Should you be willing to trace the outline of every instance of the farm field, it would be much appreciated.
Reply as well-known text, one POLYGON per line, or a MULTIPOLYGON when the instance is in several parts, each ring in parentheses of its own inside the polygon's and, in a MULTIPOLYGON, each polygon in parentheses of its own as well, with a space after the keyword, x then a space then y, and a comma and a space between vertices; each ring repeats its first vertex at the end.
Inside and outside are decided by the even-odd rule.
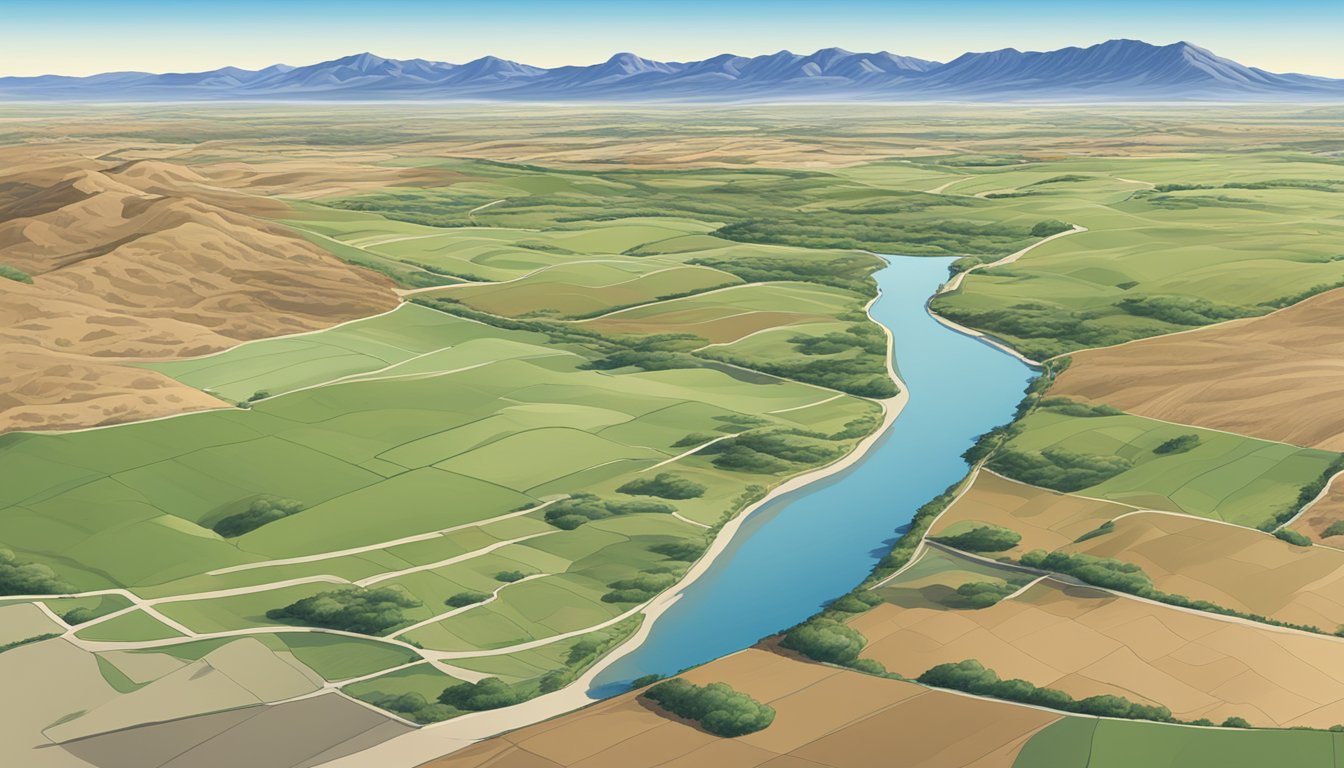
POLYGON ((1236 318, 1262 315, 1338 283, 1344 276, 1331 243, 1339 239, 1334 197, 1342 188, 1331 168, 1291 154, 1263 152, 1209 164, 1194 158, 1167 157, 1125 162, 1122 175, 1110 163, 1089 159, 1052 163, 1048 169, 969 169, 972 178, 945 190, 956 194, 1006 195, 1007 208, 1052 206, 1061 218, 1090 230, 1041 247, 1028 260, 978 273, 957 291, 936 298, 933 307, 943 315, 1002 337, 1035 359, 1182 330, 1236 318))
POLYGON ((1344 292, 1335 289, 1261 318, 1233 321, 1218 327, 1101 350, 1080 352, 1072 356, 1078 365, 1060 375, 1053 390, 1060 395, 1109 404, 1136 414, 1219 429, 1309 447, 1340 451, 1342 432, 1338 360, 1344 345, 1340 321, 1344 316, 1344 292))
POLYGON ((1294 545, 1264 533, 1183 516, 1138 512, 1115 519, 1112 531, 1063 548, 1063 552, 1079 552, 1139 565, 1159 591, 1205 600, 1236 610, 1295 624, 1314 626, 1329 634, 1344 624, 1344 552, 1326 547, 1294 545))
POLYGON ((798 764, 847 768, 864 764, 873 755, 899 750, 909 766, 1009 765, 1022 744, 1036 731, 1059 719, 1058 715, 931 691, 912 684, 796 661, 764 650, 750 649, 686 673, 684 678, 700 685, 721 681, 775 708, 775 722, 764 731, 733 739, 721 739, 662 713, 656 706, 633 693, 468 748, 426 765, 436 768, 475 768, 488 765, 534 765, 540 767, 595 765, 649 766, 687 764, 748 766, 798 764))
POLYGON ((238 106, 227 122, 206 107, 107 107, 5 112, 0 262, 33 280, 0 279, 0 352, 15 363, 0 378, 0 678, 51 697, 5 707, 0 742, 19 743, 34 768, 121 768, 146 759, 171 768, 228 760, 284 768, 341 760, 392 739, 526 726, 434 762, 446 766, 747 765, 860 767, 878 753, 918 766, 1237 765, 1238 760, 1333 766, 1339 735, 1314 730, 1344 722, 1344 677, 1333 674, 1341 607, 1339 518, 1338 307, 1342 291, 1338 110, 1259 107, 1144 108, 831 106, 633 109, 238 106), (902 347, 866 315, 882 254, 949 257, 956 287, 932 298, 930 309, 1038 361, 1056 357, 1018 415, 971 450, 972 476, 903 527, 911 510, 891 509, 897 544, 865 587, 824 606, 820 615, 861 633, 854 658, 815 663, 779 637, 683 674, 698 685, 722 681, 777 710, 769 729, 723 739, 633 693, 533 726, 509 719, 547 694, 580 705, 585 674, 648 626, 650 607, 692 571, 727 523, 793 477, 840 462, 877 428, 898 389, 902 347), (1247 718, 1251 730, 1110 720, 890 678, 974 657, 1004 678, 1169 708, 1179 720, 1247 718), (1106 592, 1016 565, 1034 551, 1107 558, 1139 568, 1157 593, 1215 604, 1207 614, 1106 592), (1006 529, 1010 541, 958 551, 984 527, 1006 529))
POLYGON ((1263 727, 1305 726, 1326 729, 1344 717, 1344 680, 1331 674, 1328 660, 1339 649, 1337 638, 1278 630, 1176 609, 1047 579, 991 607, 966 612, 880 605, 849 624, 869 641, 862 656, 879 661, 890 670, 913 678, 938 664, 974 659, 1006 679, 1019 678, 1082 698, 1102 694, 1120 694, 1133 701, 1168 706, 1176 717, 1186 720, 1205 718, 1217 723, 1235 715, 1263 727), (1248 649, 1254 649, 1254 662, 1247 660, 1248 649))
POLYGON ((940 515, 928 532, 931 537, 953 535, 986 525, 1005 528, 1021 535, 1021 542, 1002 552, 1013 558, 1034 549, 1053 550, 1070 543, 1104 523, 1135 510, 1126 505, 1067 494, 1011 480, 982 468, 975 476, 969 488, 940 515))
POLYGON ((1280 522, 1293 514, 1301 491, 1329 470, 1337 454, 1156 421, 1123 413, 1089 411, 1075 415, 1067 401, 1047 401, 1015 426, 1015 433, 988 464, 997 472, 1022 481, 1145 508, 1182 512, 1252 527, 1280 522))

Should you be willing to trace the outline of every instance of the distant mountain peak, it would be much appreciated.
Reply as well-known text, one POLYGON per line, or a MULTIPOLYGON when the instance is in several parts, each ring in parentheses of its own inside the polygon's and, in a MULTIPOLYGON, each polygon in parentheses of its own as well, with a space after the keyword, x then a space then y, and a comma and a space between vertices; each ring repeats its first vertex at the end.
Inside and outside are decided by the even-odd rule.
POLYGON ((821 99, 903 100, 932 98, 969 101, 1018 99, 1037 100, 1325 99, 1344 100, 1344 81, 1290 74, 1275 74, 1226 59, 1187 41, 1158 45, 1119 37, 1089 46, 1025 52, 1014 48, 963 54, 944 64, 887 52, 863 53, 830 46, 805 55, 785 50, 753 57, 726 53, 693 62, 661 62, 624 50, 595 65, 540 68, 489 55, 459 65, 421 59, 392 59, 365 52, 298 67, 277 64, 255 72, 231 66, 208 72, 159 74, 123 72, 87 76, 0 77, 0 99, 149 100, 303 99, 308 98, 365 100, 403 98, 522 100, 606 99, 695 101, 821 99))

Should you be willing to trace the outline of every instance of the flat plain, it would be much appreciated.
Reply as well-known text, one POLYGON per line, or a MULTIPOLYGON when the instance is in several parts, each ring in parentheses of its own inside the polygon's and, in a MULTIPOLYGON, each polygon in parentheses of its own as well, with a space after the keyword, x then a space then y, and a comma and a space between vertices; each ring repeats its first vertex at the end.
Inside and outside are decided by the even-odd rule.
POLYGON ((1241 108, 894 107, 665 109, 269 107, 5 108, 0 228, 4 371, 0 386, 0 564, 9 575, 0 677, 53 692, 36 706, 8 709, 2 732, 31 766, 121 766, 143 753, 164 765, 206 764, 228 753, 258 766, 316 765, 566 690, 641 627, 648 602, 677 583, 730 519, 791 477, 840 461, 877 427, 900 386, 888 376, 888 338, 866 315, 882 253, 957 258, 932 311, 1052 365, 1011 426, 984 439, 971 456, 979 470, 956 501, 918 527, 863 589, 828 606, 818 618, 858 634, 852 670, 820 665, 774 641, 686 673, 697 684, 724 682, 778 711, 771 728, 726 740, 633 694, 447 756, 443 765, 743 764, 856 766, 897 749, 910 765, 1156 765, 1176 754, 1196 765, 1268 754, 1331 766, 1338 734, 1115 720, 891 677, 968 659, 1076 697, 1122 696, 1185 720, 1245 717, 1252 726, 1325 728, 1342 721, 1340 681, 1325 673, 1341 612, 1329 526, 1339 518, 1334 330, 1339 324, 1339 109, 1241 108), (281 749, 256 749, 298 730, 308 735, 281 749), (1097 581, 1133 571, 1129 591, 1097 581))

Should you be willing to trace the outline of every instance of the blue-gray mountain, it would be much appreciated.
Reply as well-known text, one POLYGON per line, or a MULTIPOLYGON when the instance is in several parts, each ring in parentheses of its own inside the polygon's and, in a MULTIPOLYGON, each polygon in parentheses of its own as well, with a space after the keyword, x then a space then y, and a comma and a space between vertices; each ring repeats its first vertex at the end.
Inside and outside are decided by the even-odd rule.
POLYGON ((1085 48, 1072 47, 1048 52, 1023 52, 1013 49, 965 54, 945 64, 886 53, 855 53, 831 47, 806 56, 785 51, 751 58, 726 54, 695 62, 656 62, 623 52, 600 64, 546 69, 491 57, 455 64, 420 59, 392 60, 365 53, 302 67, 275 65, 255 72, 232 67, 190 74, 109 73, 86 77, 45 76, 0 78, 0 98, 92 100, 370 100, 393 99, 704 101, 821 100, 1043 100, 1048 101, 1149 100, 1344 99, 1344 80, 1293 74, 1276 74, 1237 63, 1185 42, 1161 46, 1133 40, 1114 40, 1085 48))

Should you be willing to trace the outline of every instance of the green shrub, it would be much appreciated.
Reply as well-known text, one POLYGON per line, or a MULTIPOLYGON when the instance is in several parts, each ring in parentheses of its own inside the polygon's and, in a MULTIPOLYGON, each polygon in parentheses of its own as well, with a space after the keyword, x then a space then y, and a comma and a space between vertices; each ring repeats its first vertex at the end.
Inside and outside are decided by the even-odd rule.
POLYGON ((1251 724, 1246 720, 1238 716, 1231 716, 1224 720, 1221 725, 1227 728, 1252 728, 1251 724))
POLYGON ((0 645, 0 653, 11 650, 26 645, 60 637, 62 633, 43 633, 41 634, 27 637, 1 644, 0 645))
POLYGON ((314 626, 373 635, 379 634, 406 621, 401 609, 420 606, 420 602, 396 589, 390 588, 367 589, 355 587, 324 592, 297 601, 283 608, 267 610, 266 617, 273 620, 295 621, 314 626))
POLYGON ((1051 447, 1038 452, 1030 451, 1000 450, 989 462, 990 468, 999 473, 1026 483, 1064 492, 1073 492, 1099 484, 1132 468, 1131 462, 1119 456, 1086 454, 1078 453, 1061 448, 1051 447))
POLYGON ((832 610, 855 614, 862 613, 884 602, 882 598, 870 590, 859 588, 829 603, 828 608, 832 610))
POLYGON ((1108 405, 1100 404, 1092 405, 1078 402, 1062 397, 1043 398, 1038 402, 1038 407, 1053 412, 1074 417, 1089 418, 1123 415, 1123 411, 1108 405))
POLYGON ((859 632, 840 622, 822 617, 814 617, 788 631, 780 641, 782 647, 797 651, 814 660, 829 663, 847 665, 855 662, 866 643, 865 639, 859 632))
POLYGON ((759 731, 769 726, 775 718, 775 710, 745 694, 736 691, 725 683, 714 683, 701 687, 679 678, 655 684, 644 695, 672 714, 698 722, 707 732, 724 737, 735 737, 759 731))
POLYGON ((705 542, 686 539, 655 544, 648 547, 649 551, 675 561, 691 562, 697 560, 706 548, 705 542))
MULTIPOLYGON (((1056 220, 1045 220, 1037 223, 1030 232, 1030 236, 1041 238, 1048 237, 1072 229, 1072 226, 1063 222, 1056 220)), ((1064 180, 1066 177, 1061 176, 1054 180, 1064 180)), ((1049 180, 1042 182, 1037 182, 1037 184, 1048 183, 1049 180)))
POLYGON ((701 455, 712 455, 715 466, 728 470, 769 474, 794 469, 801 465, 817 465, 833 460, 843 453, 843 449, 832 445, 820 444, 780 430, 771 432, 750 432, 717 442, 701 451, 701 455))
POLYGON ((663 472, 651 478, 636 478, 617 488, 617 492, 629 495, 655 496, 668 499, 681 500, 702 497, 707 487, 692 480, 670 473, 663 472))
POLYGON ((415 692, 396 694, 388 694, 373 692, 359 698, 375 706, 391 711, 417 723, 426 724, 442 721, 461 713, 460 711, 442 704, 429 702, 422 694, 415 692))
POLYGON ((70 586, 60 579, 51 568, 43 564, 20 561, 11 550, 0 548, 0 595, 32 595, 65 593, 70 591, 70 586))
POLYGON ((958 586, 952 594, 939 601, 951 608, 976 610, 990 607, 1017 590, 1018 586, 1009 583, 999 582, 968 582, 958 586))
POLYGON ((640 500, 626 500, 622 501, 604 500, 591 493, 577 493, 569 498, 557 502, 547 507, 544 517, 547 523, 564 530, 573 530, 587 522, 632 514, 648 513, 653 514, 669 514, 676 511, 675 507, 666 503, 640 500))
POLYGON ((511 583, 519 581, 527 577, 527 574, 519 570, 507 570, 495 573, 495 579, 500 582, 511 583))
POLYGON ((444 601, 445 605, 456 608, 460 608, 480 603, 485 601, 491 597, 489 594, 475 591, 466 591, 455 594, 444 601))
POLYGON ((1201 326, 1231 319, 1256 315, 1258 311, 1250 308, 1219 304, 1206 299, 1183 296, 1136 296, 1123 298, 1116 306, 1128 314, 1155 319, 1172 324, 1187 326, 1201 326))
POLYGON ((1308 547, 1312 545, 1311 539, 1299 532, 1288 529, 1280 529, 1274 532, 1274 536, 1279 539, 1296 546, 1303 547, 1308 547))
POLYGON ((1003 680, 992 670, 972 658, 960 662, 940 664, 928 670, 917 678, 919 682, 927 685, 1088 715, 1106 717, 1168 721, 1172 719, 1170 710, 1165 707, 1133 703, 1122 696, 1104 695, 1092 696, 1079 701, 1063 691, 1039 687, 1028 681, 1019 679, 1003 680))
POLYGON ((1141 595, 1152 589, 1152 582, 1139 565, 1108 558, 1103 558, 1080 553, 1068 553, 1057 551, 1047 554, 1042 550, 1034 550, 1023 555, 1020 561, 1024 566, 1067 574, 1092 585, 1141 595))
POLYGON ((640 603, 648 601, 677 582, 677 577, 670 573, 651 573, 645 572, 632 578, 615 581, 607 585, 612 589, 601 597, 604 602, 619 602, 640 603))
POLYGON ((25 272, 14 267, 4 264, 0 264, 0 277, 6 278, 14 281, 30 284, 34 281, 31 276, 25 272))
POLYGON ((981 525, 961 533, 936 537, 932 537, 934 541, 968 552, 999 552, 1011 549, 1020 543, 1022 537, 1017 532, 995 525, 981 525))
POLYGON ((1111 533, 1116 527, 1114 521, 1109 520, 1104 522, 1096 528, 1081 535, 1075 539, 1075 543, 1079 543, 1111 533))
POLYGON ((1170 439, 1153 449, 1153 453, 1161 455, 1184 453, 1194 449, 1201 443, 1201 439, 1199 435, 1194 433, 1187 433, 1170 439))
POLYGON ((245 511, 222 518, 212 528, 218 534, 226 538, 238 537, 270 523, 300 512, 305 508, 301 501, 264 497, 253 501, 245 511))
POLYGON ((61 615, 61 619, 67 624, 72 626, 84 623, 97 617, 98 614, 92 609, 85 607, 76 607, 61 615))
POLYGON ((497 678, 487 677, 475 683, 462 683, 445 688, 438 698, 440 703, 466 711, 482 711, 511 706, 524 701, 526 697, 520 692, 497 678))
POLYGON ((1322 537, 1331 537, 1340 535, 1344 535, 1344 520, 1336 520, 1326 527, 1322 533, 1322 537))

